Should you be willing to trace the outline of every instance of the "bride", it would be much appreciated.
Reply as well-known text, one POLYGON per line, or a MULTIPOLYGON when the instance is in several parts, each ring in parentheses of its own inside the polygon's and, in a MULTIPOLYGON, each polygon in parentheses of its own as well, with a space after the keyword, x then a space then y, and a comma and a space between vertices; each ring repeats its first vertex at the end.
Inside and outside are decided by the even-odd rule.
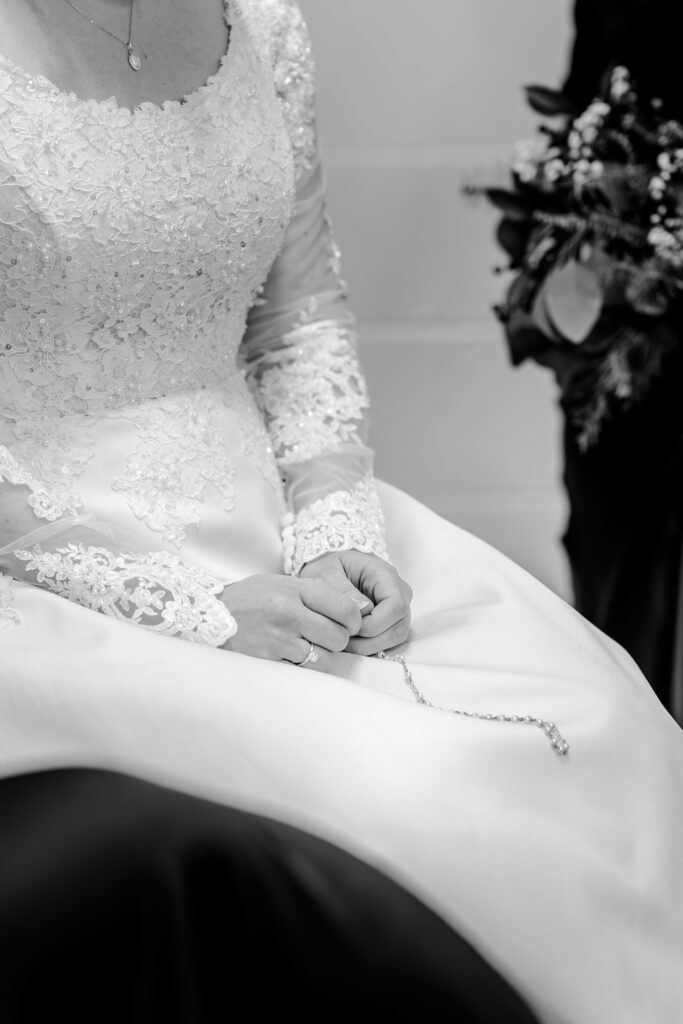
POLYGON ((374 477, 366 423, 368 400, 330 223, 316 141, 313 68, 307 31, 294 0, 23 0, 0 0, 0 310, 0 766, 5 775, 77 764, 119 770, 302 827, 383 868, 470 939, 550 1024, 673 1024, 682 1005, 683 741, 677 728, 627 654, 507 558, 374 477))

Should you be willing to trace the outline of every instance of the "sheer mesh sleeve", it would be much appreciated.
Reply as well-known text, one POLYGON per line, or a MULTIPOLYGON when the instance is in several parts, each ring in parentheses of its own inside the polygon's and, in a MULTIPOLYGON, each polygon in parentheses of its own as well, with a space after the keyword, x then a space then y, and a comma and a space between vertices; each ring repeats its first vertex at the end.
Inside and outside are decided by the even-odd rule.
POLYGON ((353 548, 387 558, 381 508, 372 474, 373 454, 368 444, 368 392, 358 357, 354 318, 347 305, 346 287, 341 275, 340 260, 326 206, 325 179, 316 140, 313 65, 307 31, 296 3, 280 0, 271 5, 273 13, 271 57, 276 86, 291 139, 296 171, 296 206, 282 249, 251 312, 241 352, 249 381, 265 419, 284 480, 290 510, 282 524, 286 571, 295 574, 308 561, 327 551, 353 548))
MULTIPOLYGON (((220 598, 226 582, 164 551, 143 550, 138 540, 53 497, 5 447, 0 446, 0 573, 37 585, 96 611, 150 628, 154 631, 213 646, 220 646, 236 632, 236 623, 220 598)), ((0 617, 6 623, 14 618, 6 578, 0 587, 0 617)))

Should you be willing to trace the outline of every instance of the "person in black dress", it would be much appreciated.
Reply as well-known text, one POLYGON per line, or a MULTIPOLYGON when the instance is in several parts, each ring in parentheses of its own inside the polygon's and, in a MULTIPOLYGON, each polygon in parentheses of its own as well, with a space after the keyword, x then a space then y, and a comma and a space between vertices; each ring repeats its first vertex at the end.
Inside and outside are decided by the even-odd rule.
MULTIPOLYGON (((683 359, 680 350, 669 356, 644 400, 614 414, 604 423, 597 441, 582 452, 567 417, 564 435, 564 480, 571 509, 564 541, 570 563, 575 603, 580 612, 623 646, 633 656, 662 702, 683 723, 680 696, 674 696, 677 626, 683 612, 678 598, 683 530, 683 359)), ((664 111, 679 120, 683 119, 683 78, 680 67, 680 49, 683 38, 683 5, 673 0, 577 0, 574 7, 575 35, 569 70, 562 90, 583 110, 595 97, 606 75, 617 65, 628 67, 640 96, 662 101, 664 111)))

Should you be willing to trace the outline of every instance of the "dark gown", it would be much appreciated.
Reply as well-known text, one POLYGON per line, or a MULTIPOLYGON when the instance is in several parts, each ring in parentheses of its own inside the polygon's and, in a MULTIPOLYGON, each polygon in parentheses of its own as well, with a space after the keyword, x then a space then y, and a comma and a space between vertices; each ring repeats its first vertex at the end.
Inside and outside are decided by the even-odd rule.
POLYGON ((116 773, 72 768, 31 774, 0 780, 0 1021, 4 1024, 43 1024, 47 1021, 68 1021, 72 1024, 255 1024, 280 1020, 342 1022, 366 1020, 463 1024, 538 1024, 537 1019, 496 969, 446 923, 395 882, 339 848, 292 827, 116 773))
MULTIPOLYGON (((581 452, 568 424, 564 436, 564 480, 570 504, 570 517, 564 540, 570 563, 576 608, 629 651, 666 707, 680 715, 674 704, 673 677, 675 672, 677 621, 681 613, 678 596, 683 530, 683 359, 677 353, 669 359, 644 402, 606 422, 598 441, 586 452, 581 452)), ((590 103, 609 68, 617 63, 629 67, 641 95, 660 98, 671 115, 683 119, 683 78, 679 56, 683 34, 683 5, 677 0, 578 0, 575 6, 576 30, 569 73, 563 88, 582 108, 590 103)))

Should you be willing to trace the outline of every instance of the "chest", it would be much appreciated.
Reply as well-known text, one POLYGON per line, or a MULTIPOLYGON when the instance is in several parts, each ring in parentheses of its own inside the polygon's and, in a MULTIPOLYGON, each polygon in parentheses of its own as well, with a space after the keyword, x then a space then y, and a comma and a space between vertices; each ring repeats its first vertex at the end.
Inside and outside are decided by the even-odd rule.
POLYGON ((6 393, 25 403, 41 404, 42 389, 72 380, 79 402, 109 401, 111 380, 124 380, 129 394, 143 381, 146 393, 166 391, 178 385, 216 378, 219 352, 224 362, 240 339, 246 313, 279 250, 293 208, 294 172, 291 145, 269 69, 252 43, 244 25, 236 25, 228 59, 216 74, 183 103, 145 104, 132 112, 111 101, 85 101, 56 89, 49 81, 0 65, 0 330, 4 346, 0 352, 0 373, 6 393))
POLYGON ((45 76, 64 92, 72 92, 84 99, 103 100, 113 96, 119 105, 133 109, 148 100, 160 105, 168 98, 178 99, 195 91, 216 71, 229 46, 231 7, 229 0, 0 0, 0 25, 2 56, 31 74, 45 76), (133 63, 139 70, 131 71, 127 42, 135 55, 133 63))
POLYGON ((48 81, 0 65, 0 257, 26 297, 47 287, 56 300, 86 286, 134 295, 196 278, 192 289, 207 289, 220 276, 222 289, 239 279, 257 280, 274 257, 292 207, 292 155, 271 79, 242 29, 237 26, 228 59, 214 76, 182 104, 174 100, 160 107, 147 102, 132 112, 112 101, 86 101, 55 89, 48 81))

